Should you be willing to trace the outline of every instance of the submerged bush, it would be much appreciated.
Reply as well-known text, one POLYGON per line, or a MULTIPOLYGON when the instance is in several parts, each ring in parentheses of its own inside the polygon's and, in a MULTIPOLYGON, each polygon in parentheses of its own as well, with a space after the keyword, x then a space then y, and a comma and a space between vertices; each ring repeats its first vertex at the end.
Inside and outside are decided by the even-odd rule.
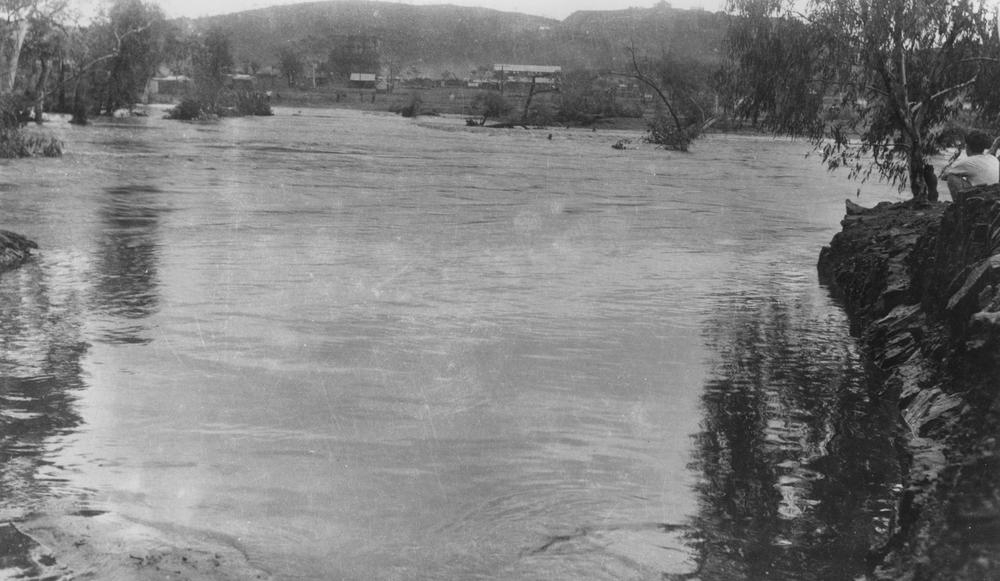
POLYGON ((193 99, 185 99, 166 114, 169 119, 184 120, 195 120, 204 118, 204 112, 200 102, 193 99))
POLYGON ((62 155, 63 146, 62 142, 52 137, 26 134, 20 127, 5 127, 0 130, 0 158, 18 158, 39 156, 50 157, 58 157, 62 155))
POLYGON ((44 139, 40 138, 41 142, 41 152, 44 157, 61 157, 63 152, 63 143, 55 138, 50 137, 46 143, 44 139))
POLYGON ((663 148, 678 151, 688 151, 690 145, 700 134, 701 130, 697 124, 678 127, 676 123, 665 115, 659 114, 647 123, 647 134, 645 141, 663 148))
POLYGON ((483 127, 490 118, 497 119, 504 117, 512 111, 513 107, 500 93, 489 91, 483 91, 475 95, 471 103, 471 108, 472 112, 480 116, 479 125, 483 127))
POLYGON ((17 158, 38 156, 53 157, 61 157, 63 144, 58 140, 52 137, 32 134, 25 131, 24 126, 29 117, 29 111, 21 101, 10 96, 0 97, 0 158, 17 158))
POLYGON ((241 115, 248 116, 269 116, 273 115, 269 95, 260 91, 239 91, 234 94, 236 112, 241 115))
POLYGON ((183 99, 181 103, 169 111, 167 115, 168 119, 183 120, 203 120, 218 117, 257 116, 268 116, 273 115, 269 97, 266 93, 258 91, 226 91, 218 95, 215 103, 208 103, 202 100, 191 98, 183 99))
POLYGON ((422 96, 418 93, 413 93, 410 98, 409 103, 401 108, 399 111, 400 115, 404 117, 415 117, 421 114, 422 102, 422 96))

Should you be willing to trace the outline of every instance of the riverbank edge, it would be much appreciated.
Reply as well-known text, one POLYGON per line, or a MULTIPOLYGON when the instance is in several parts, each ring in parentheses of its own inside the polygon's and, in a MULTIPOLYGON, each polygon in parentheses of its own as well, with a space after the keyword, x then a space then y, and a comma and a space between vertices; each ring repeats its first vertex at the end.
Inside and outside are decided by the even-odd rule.
POLYGON ((1000 578, 1000 461, 997 440, 1000 430, 1000 234, 1000 185, 976 188, 962 203, 938 203, 922 207, 909 203, 882 203, 868 209, 848 201, 842 229, 820 253, 818 267, 821 280, 842 303, 866 354, 873 400, 893 400, 899 408, 899 455, 903 476, 888 543, 870 548, 870 579, 966 580, 1000 578))
POLYGON ((30 259, 34 250, 38 248, 36 243, 20 234, 5 230, 0 230, 0 273, 16 268, 30 259))

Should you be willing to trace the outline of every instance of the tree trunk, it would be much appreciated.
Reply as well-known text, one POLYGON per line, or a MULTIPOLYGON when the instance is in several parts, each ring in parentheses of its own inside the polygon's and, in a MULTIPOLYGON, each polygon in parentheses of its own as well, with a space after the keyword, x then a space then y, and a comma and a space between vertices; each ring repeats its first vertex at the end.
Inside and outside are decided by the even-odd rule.
POLYGON ((49 72, 50 64, 48 59, 42 57, 41 62, 41 67, 35 89, 35 122, 40 125, 43 121, 43 116, 45 105, 45 100, 46 96, 45 89, 49 72))
POLYGON ((12 30, 4 31, 9 37, 0 49, 0 95, 13 93, 21 50, 25 39, 29 31, 29 23, 26 19, 9 24, 12 30))
POLYGON ((911 192, 913 196, 913 202, 918 205, 928 204, 928 187, 925 176, 924 168, 925 164, 922 152, 922 148, 915 143, 909 157, 909 180, 911 192))
POLYGON ((536 77, 532 77, 531 85, 530 86, 528 95, 526 99, 523 107, 522 118, 522 123, 526 124, 528 121, 529 111, 532 100, 535 93, 536 83, 536 77))
POLYGON ((71 123, 79 125, 86 125, 88 121, 88 114, 86 100, 85 88, 82 79, 77 79, 74 89, 73 105, 72 112, 71 123))
POLYGON ((66 93, 66 65, 61 57, 58 64, 59 68, 58 91, 58 103, 57 107, 60 112, 64 112, 67 110, 66 93))

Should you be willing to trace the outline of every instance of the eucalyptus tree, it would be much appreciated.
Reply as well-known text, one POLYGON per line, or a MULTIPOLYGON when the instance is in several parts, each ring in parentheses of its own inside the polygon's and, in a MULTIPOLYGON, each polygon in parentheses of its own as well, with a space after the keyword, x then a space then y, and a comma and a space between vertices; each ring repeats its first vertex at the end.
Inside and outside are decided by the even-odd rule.
POLYGON ((20 80, 19 84, 24 90, 24 94, 31 99, 36 123, 42 123, 48 94, 51 88, 60 90, 64 81, 65 70, 64 63, 68 50, 69 37, 66 28, 54 21, 46 19, 33 20, 28 34, 22 46, 19 70, 20 80), (51 77, 52 69, 56 69, 57 76, 54 83, 51 77))
POLYGON ((902 189, 908 185, 916 203, 926 202, 928 190, 924 175, 928 157, 949 145, 954 124, 963 117, 996 127, 1000 98, 995 85, 1000 57, 996 13, 980 0, 813 0, 800 13, 789 0, 730 0, 730 9, 736 15, 727 36, 729 79, 738 114, 778 133, 809 137, 829 168, 847 167, 852 178, 867 179, 874 173, 902 189))
POLYGON ((297 80, 301 74, 304 67, 303 62, 298 50, 289 44, 280 48, 278 52, 279 68, 286 79, 288 86, 291 88, 297 86, 297 80))
POLYGON ((93 80, 100 99, 98 109, 109 115, 119 108, 130 108, 140 100, 140 96, 149 80, 154 76, 164 51, 167 26, 162 10, 155 4, 137 0, 118 0, 109 10, 106 21, 94 26, 94 32, 101 56, 80 68, 84 71, 93 68, 93 80))
POLYGON ((0 96, 8 95, 14 91, 23 47, 34 25, 43 22, 51 22, 61 17, 66 9, 68 0, 0 0, 0 96))
POLYGON ((229 37, 225 31, 217 27, 212 27, 194 45, 192 57, 195 83, 198 99, 204 107, 213 112, 217 110, 225 88, 227 74, 231 72, 234 64, 229 37))
POLYGON ((513 107, 500 93, 488 90, 477 93, 474 97, 471 103, 471 110, 480 116, 481 119, 478 124, 483 127, 490 118, 501 118, 510 113, 513 107))
POLYGON ((718 65, 700 59, 668 52, 655 59, 639 53, 633 41, 626 49, 629 56, 630 70, 616 74, 633 78, 656 95, 657 114, 649 124, 647 140, 664 148, 686 151, 691 143, 700 136, 702 132, 713 124, 715 120, 706 110, 706 102, 715 95, 713 74, 718 65))

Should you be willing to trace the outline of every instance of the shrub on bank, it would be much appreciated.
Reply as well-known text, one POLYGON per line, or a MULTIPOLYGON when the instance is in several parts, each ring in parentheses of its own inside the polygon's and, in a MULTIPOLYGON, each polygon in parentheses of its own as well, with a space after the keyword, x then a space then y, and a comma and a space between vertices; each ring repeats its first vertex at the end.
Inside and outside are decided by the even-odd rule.
POLYGON ((58 157, 62 155, 63 144, 58 140, 52 137, 28 133, 24 129, 24 125, 29 117, 28 110, 22 102, 10 96, 0 97, 0 158, 18 158, 38 156, 51 157, 58 157))
POLYGON ((219 117, 260 116, 268 116, 273 115, 269 96, 265 93, 258 91, 227 91, 219 95, 215 102, 205 102, 210 99, 187 98, 167 113, 168 119, 183 120, 204 120, 219 117))
POLYGON ((62 142, 52 137, 33 135, 27 135, 22 129, 5 127, 0 130, 0 158, 17 158, 41 156, 46 157, 58 157, 62 155, 63 146, 62 142))

